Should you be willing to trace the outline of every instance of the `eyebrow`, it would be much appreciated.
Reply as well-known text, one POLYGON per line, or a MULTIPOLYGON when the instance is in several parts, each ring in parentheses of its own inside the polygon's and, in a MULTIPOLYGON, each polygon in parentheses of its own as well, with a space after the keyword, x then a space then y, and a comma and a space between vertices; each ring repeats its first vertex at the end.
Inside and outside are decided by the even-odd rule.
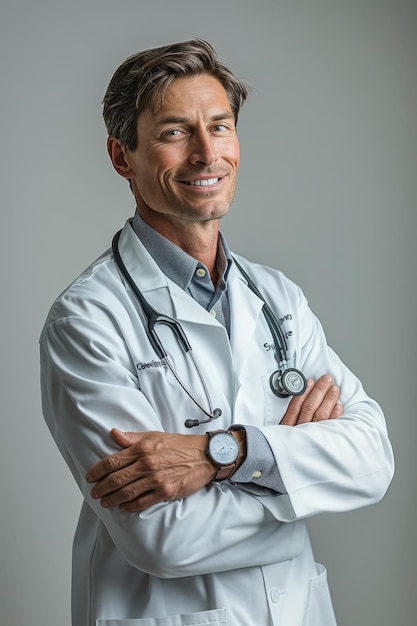
MULTIPOLYGON (((189 118, 185 117, 172 115, 167 116, 163 117, 157 121, 157 125, 161 126, 169 124, 174 124, 189 123, 189 118)), ((234 119, 234 115, 232 111, 227 111, 216 114, 211 117, 209 121, 221 121, 230 119, 234 119)))

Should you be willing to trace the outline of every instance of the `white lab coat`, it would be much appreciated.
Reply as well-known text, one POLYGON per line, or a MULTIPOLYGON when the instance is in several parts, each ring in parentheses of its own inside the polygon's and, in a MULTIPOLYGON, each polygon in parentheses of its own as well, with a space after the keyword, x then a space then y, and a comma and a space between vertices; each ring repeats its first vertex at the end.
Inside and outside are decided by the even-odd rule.
MULTIPOLYGON (((110 252, 105 253, 55 301, 41 335, 41 361, 44 415, 48 425, 85 498, 74 542, 73 563, 73 626, 81 626, 291 626, 333 626, 335 622, 323 566, 314 563, 304 518, 320 513, 346 511, 374 503, 384 495, 393 473, 393 459, 383 416, 378 405, 366 395, 360 383, 327 345, 321 326, 308 307, 301 291, 278 271, 239 259, 280 319, 296 366, 311 378, 330 372, 342 389, 343 416, 336 420, 290 427, 277 426, 289 402, 274 395, 269 388, 269 375, 276 367, 271 336, 261 311, 262 303, 251 291, 235 266, 228 277, 231 317, 230 341, 225 329, 187 294, 162 273, 127 223, 118 242, 123 260, 145 297, 157 310, 177 318, 185 329, 215 405, 223 412, 212 428, 226 428, 233 423, 258 426, 267 438, 277 460, 287 495, 255 496, 228 482, 212 484, 184 500, 159 504, 140 514, 104 509, 88 495, 91 488, 85 481, 86 469, 117 448, 108 433, 113 426, 125 431, 164 430, 168 432, 191 433, 184 426, 185 418, 202 418, 199 410, 179 386, 168 369, 161 366, 146 336, 139 304, 121 279, 110 252)), ((159 325, 158 330, 178 372, 205 405, 206 401, 200 381, 174 340, 170 330, 159 325)), ((207 424, 193 429, 192 434, 207 432, 207 424)))

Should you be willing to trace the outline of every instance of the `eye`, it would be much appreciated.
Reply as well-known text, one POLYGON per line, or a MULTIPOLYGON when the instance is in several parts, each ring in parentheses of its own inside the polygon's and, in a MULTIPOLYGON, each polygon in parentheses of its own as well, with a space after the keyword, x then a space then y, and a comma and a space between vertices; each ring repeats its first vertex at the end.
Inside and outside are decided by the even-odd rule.
POLYGON ((180 129, 175 128, 173 129, 169 129, 163 132, 162 134, 162 138, 167 140, 171 140, 176 139, 182 136, 184 132, 180 129))
POLYGON ((226 125, 222 124, 217 124, 213 127, 213 131, 216 132, 223 132, 228 129, 227 128, 226 125))

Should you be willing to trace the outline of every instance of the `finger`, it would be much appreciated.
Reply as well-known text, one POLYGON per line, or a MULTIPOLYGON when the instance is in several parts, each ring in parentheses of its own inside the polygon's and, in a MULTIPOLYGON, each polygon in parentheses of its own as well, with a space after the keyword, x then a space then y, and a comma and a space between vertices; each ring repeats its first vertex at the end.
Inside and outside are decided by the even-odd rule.
POLYGON ((336 385, 332 385, 328 390, 321 403, 317 408, 315 412, 311 421, 315 422, 319 422, 332 418, 338 417, 340 409, 342 406, 339 401, 340 395, 340 388, 336 385))
POLYGON ((303 403, 309 394, 312 389, 314 385, 314 381, 309 378, 306 381, 306 391, 302 395, 298 396, 293 396, 281 421, 280 420, 280 424, 283 425, 295 426, 297 423, 303 403))
POLYGON ((145 478, 143 479, 135 480, 112 492, 107 494, 100 498, 101 502, 100 503, 103 508, 110 508, 129 503, 133 501, 138 501, 144 494, 150 490, 150 482, 145 478))
POLYGON ((90 483, 96 482, 117 471, 131 464, 137 458, 137 454, 135 455, 128 449, 109 455, 100 461, 89 469, 86 475, 86 481, 90 483))
POLYGON ((328 373, 316 380, 316 381, 304 401, 299 413, 297 424, 305 424, 313 421, 317 411, 319 411, 320 419, 325 419, 326 412, 327 410, 327 418, 329 417, 332 410, 339 397, 335 392, 330 393, 330 398, 326 398, 327 394, 333 385, 333 378, 328 373), (324 402, 321 412, 318 410, 324 402))
POLYGON ((301 409, 298 424, 308 423, 314 421, 320 421, 330 419, 331 416, 337 417, 339 413, 340 409, 335 410, 336 405, 339 400, 340 394, 340 388, 333 384, 332 378, 325 376, 317 381, 301 409))
POLYGON ((125 512, 141 512, 158 503, 161 501, 159 497, 156 496, 155 492, 148 492, 139 497, 132 500, 124 503, 119 506, 120 511, 125 512))
POLYGON ((90 495, 95 499, 100 499, 128 485, 134 481, 142 477, 142 475, 139 465, 130 463, 130 465, 125 468, 110 473, 95 484, 91 490, 90 495))
POLYGON ((118 506, 122 504, 130 501, 138 497, 142 493, 139 487, 141 481, 136 481, 133 483, 131 483, 121 488, 116 491, 107 494, 102 497, 95 497, 95 499, 99 499, 102 501, 100 503, 103 508, 110 508, 118 506))
POLYGON ((140 440, 142 436, 142 433, 127 432, 123 432, 117 429, 118 428, 113 428, 110 433, 114 441, 119 445, 124 448, 126 448, 140 440))
POLYGON ((339 400, 335 405, 329 417, 329 419, 335 419, 339 417, 343 414, 344 408, 341 402, 339 400))
POLYGON ((179 496, 175 481, 169 482, 167 479, 162 486, 157 484, 151 485, 149 482, 149 488, 143 491, 141 495, 138 497, 125 502, 119 505, 119 509, 124 512, 141 512, 156 504, 171 501, 179 498, 179 496))
POLYGON ((118 506, 123 510, 143 510, 148 507, 159 502, 171 500, 177 498, 179 484, 177 480, 170 480, 170 476, 166 472, 162 471, 155 475, 151 474, 145 475, 139 480, 135 480, 117 490, 101 499, 101 504, 104 508, 118 506))

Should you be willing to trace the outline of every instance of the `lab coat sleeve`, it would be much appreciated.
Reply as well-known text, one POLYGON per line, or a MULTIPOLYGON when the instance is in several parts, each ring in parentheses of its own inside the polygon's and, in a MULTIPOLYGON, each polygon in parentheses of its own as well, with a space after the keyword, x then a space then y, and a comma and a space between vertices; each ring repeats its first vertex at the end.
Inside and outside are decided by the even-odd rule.
POLYGON ((305 375, 314 379, 325 373, 331 374, 341 389, 341 401, 344 407, 344 414, 337 419, 294 426, 266 426, 261 428, 273 451, 286 492, 284 496, 263 501, 281 520, 290 521, 323 513, 350 511, 379 501, 384 495, 393 475, 394 467, 393 455, 381 407, 366 394, 360 382, 328 345, 321 325, 308 306, 306 299, 298 287, 293 286, 298 298, 298 305, 293 307, 299 317, 296 332, 301 339, 298 351, 298 365, 305 375), (289 499, 290 506, 280 510, 283 499, 289 499))
POLYGON ((117 449, 109 434, 112 426, 127 431, 162 430, 161 422, 139 389, 126 342, 120 329, 103 326, 95 321, 73 317, 54 321, 46 326, 41 337, 41 372, 43 411, 50 430, 71 470, 87 503, 106 527, 117 548, 134 567, 159 577, 181 577, 273 563, 292 558, 303 550, 305 538, 304 525, 282 525, 273 513, 260 501, 229 484, 212 484, 186 499, 157 505, 140 514, 121 512, 117 509, 105 509, 90 497, 91 486, 85 482, 85 473, 90 466, 117 449))

